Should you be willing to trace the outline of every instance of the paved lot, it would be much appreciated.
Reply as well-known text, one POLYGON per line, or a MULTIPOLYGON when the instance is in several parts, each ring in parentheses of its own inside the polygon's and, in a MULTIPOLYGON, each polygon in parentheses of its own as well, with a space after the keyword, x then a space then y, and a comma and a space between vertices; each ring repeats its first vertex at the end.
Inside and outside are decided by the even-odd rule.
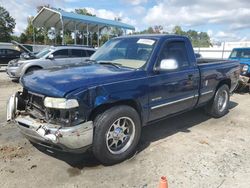
POLYGON ((220 119, 213 119, 203 114, 202 110, 198 109, 167 120, 162 121, 144 128, 137 155, 130 159, 120 164, 113 166, 104 166, 99 164, 90 153, 78 155, 67 155, 63 153, 50 153, 31 145, 18 131, 14 125, 5 123, 5 111, 6 101, 9 95, 20 88, 20 85, 9 80, 4 72, 0 72, 0 188, 12 188, 17 187, 21 188, 38 187, 87 187, 91 188, 100 187, 145 187, 153 188, 158 187, 159 177, 163 175, 168 176, 169 187, 180 188, 219 188, 244 187, 248 188, 250 184, 250 120, 249 116, 250 100, 249 94, 240 95, 236 93, 231 99, 230 108, 230 113, 220 119))

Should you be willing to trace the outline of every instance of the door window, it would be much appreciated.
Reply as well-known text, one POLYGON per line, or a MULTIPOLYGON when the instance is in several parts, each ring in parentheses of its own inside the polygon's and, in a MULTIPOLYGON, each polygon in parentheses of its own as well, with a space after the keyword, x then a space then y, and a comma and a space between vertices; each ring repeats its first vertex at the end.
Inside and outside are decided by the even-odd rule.
POLYGON ((185 43, 184 41, 176 41, 172 42, 169 42, 165 44, 160 54, 160 58, 158 64, 164 59, 172 59, 176 60, 180 69, 182 69, 189 66, 189 62, 187 53, 185 43))
POLYGON ((87 57, 89 57, 96 52, 92 50, 88 50, 86 51, 87 53, 87 57))
POLYGON ((72 49, 71 52, 71 57, 78 58, 83 57, 83 53, 85 52, 79 49, 72 49))
POLYGON ((5 55, 5 50, 4 49, 0 49, 0 55, 5 55))
POLYGON ((69 58, 69 56, 68 49, 62 49, 64 50, 59 50, 53 53, 55 59, 68 58, 69 58))
POLYGON ((6 50, 8 56, 9 55, 19 55, 19 52, 14 50, 6 50))

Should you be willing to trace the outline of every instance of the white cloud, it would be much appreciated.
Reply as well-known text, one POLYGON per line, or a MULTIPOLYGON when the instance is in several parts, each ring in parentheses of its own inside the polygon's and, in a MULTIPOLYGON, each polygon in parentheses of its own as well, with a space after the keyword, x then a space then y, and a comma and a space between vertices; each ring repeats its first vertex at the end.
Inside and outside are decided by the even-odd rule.
POLYGON ((91 13, 97 16, 98 17, 108 19, 114 20, 115 17, 119 17, 119 14, 117 14, 111 11, 104 9, 96 9, 89 7, 85 8, 91 13))
POLYGON ((236 34, 231 32, 219 31, 213 35, 213 39, 223 41, 229 41, 227 40, 234 41, 238 41, 242 40, 242 36, 241 38, 240 36, 236 34))
POLYGON ((89 7, 85 8, 90 12, 98 17, 107 19, 114 20, 114 19, 119 17, 120 18, 121 18, 123 23, 126 23, 131 25, 135 25, 137 24, 136 20, 132 19, 127 16, 122 12, 115 12, 104 9, 96 9, 89 7))
POLYGON ((123 2, 127 2, 133 5, 139 5, 145 3, 147 3, 148 0, 127 0, 123 2))
POLYGON ((134 8, 133 6, 132 12, 137 15, 141 15, 145 14, 146 10, 145 7, 141 6, 135 6, 134 8))
MULTIPOLYGON (((210 30, 214 27, 219 26, 223 27, 231 32, 237 33, 236 30, 245 29, 250 27, 250 23, 247 18, 250 17, 250 1, 244 0, 233 1, 223 0, 219 0, 215 1, 207 0, 200 1, 196 0, 184 1, 186 0, 161 0, 154 6, 148 10, 144 18, 144 24, 151 25, 157 25, 159 24, 164 26, 164 28, 168 28, 173 25, 179 25, 183 27, 192 28, 196 26, 213 26, 210 30)), ((232 35, 224 36, 224 37, 230 39, 230 37, 234 40, 236 36, 232 35)), ((221 33, 217 35, 222 37, 221 33)))
POLYGON ((208 35, 211 36, 213 35, 213 32, 210 28, 207 32, 208 35))

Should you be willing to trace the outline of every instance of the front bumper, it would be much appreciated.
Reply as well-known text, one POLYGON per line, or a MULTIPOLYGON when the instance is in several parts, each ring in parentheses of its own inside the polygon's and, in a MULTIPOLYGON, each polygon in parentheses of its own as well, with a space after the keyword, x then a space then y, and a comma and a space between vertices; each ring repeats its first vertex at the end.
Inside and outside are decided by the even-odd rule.
POLYGON ((19 67, 12 67, 8 66, 6 69, 6 73, 8 74, 10 78, 20 78, 19 69, 19 67))
POLYGON ((47 123, 43 123, 45 122, 33 118, 26 114, 21 112, 17 110, 18 103, 18 99, 17 94, 13 94, 10 98, 7 105, 7 121, 14 121, 21 131, 21 133, 25 135, 29 140, 45 147, 58 149, 63 151, 74 152, 83 152, 91 146, 93 139, 93 122, 91 121, 85 122, 76 126, 69 127, 65 127, 58 125, 47 123))

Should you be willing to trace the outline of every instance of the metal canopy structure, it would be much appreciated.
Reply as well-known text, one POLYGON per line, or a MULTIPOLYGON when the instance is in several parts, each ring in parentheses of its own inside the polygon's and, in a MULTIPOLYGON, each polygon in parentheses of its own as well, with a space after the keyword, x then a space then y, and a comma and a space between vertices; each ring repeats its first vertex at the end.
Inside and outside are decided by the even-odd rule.
MULTIPOLYGON (((64 31, 66 30, 75 31, 75 35, 77 31, 82 31, 87 33, 92 32, 96 32, 98 36, 98 47, 99 45, 99 39, 100 31, 105 28, 108 27, 113 27, 117 28, 124 29, 126 34, 126 30, 135 30, 134 26, 129 25, 118 21, 105 19, 92 16, 81 15, 79 14, 67 12, 61 10, 57 10, 45 7, 43 7, 33 19, 32 21, 33 27, 37 27, 42 28, 40 27, 47 28, 47 29, 53 27, 57 31, 61 30, 62 32, 62 42, 64 45, 64 31)), ((35 43, 35 36, 33 39, 35 43)), ((87 39, 87 46, 89 41, 87 39)), ((75 38, 75 44, 76 42, 76 36, 75 38)))

